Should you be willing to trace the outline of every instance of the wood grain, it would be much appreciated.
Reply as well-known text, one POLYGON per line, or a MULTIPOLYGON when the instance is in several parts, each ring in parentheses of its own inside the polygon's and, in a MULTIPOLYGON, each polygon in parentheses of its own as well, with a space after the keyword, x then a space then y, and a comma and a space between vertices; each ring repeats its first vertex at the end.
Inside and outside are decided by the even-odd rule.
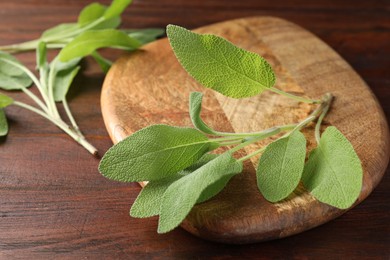
MULTIPOLYGON (((240 47, 257 53, 266 58, 274 69, 277 77, 276 87, 288 92, 320 99, 325 93, 330 92, 336 96, 331 111, 326 118, 326 124, 336 126, 352 143, 361 159, 364 171, 363 187, 357 203, 362 202, 380 181, 388 164, 389 154, 389 131, 383 112, 369 88, 343 59, 319 39, 307 31, 287 21, 272 17, 255 17, 229 21, 200 28, 199 32, 216 34, 226 38, 240 47)), ((164 124, 182 126, 192 126, 188 114, 188 96, 191 91, 205 91, 181 67, 174 55, 166 38, 144 47, 144 49, 121 58, 111 69, 104 82, 101 99, 103 115, 109 133, 114 143, 119 141, 136 131, 151 124, 164 124), (152 61, 164 61, 158 63, 152 61)), ((346 212, 318 202, 307 192, 300 188, 286 200, 275 204, 267 202, 258 192, 254 170, 257 166, 258 156, 246 164, 242 174, 235 177, 221 194, 214 199, 196 206, 182 225, 188 231, 203 238, 220 242, 235 243, 250 243, 289 236, 320 225, 346 212)), ((215 129, 232 132, 253 132, 279 125, 296 123, 305 119, 314 107, 307 104, 300 103, 267 91, 261 95, 252 98, 240 99, 227 98, 211 90, 207 90, 204 100, 204 120, 215 129)), ((308 151, 315 147, 312 128, 304 132, 308 139, 308 151)), ((252 152, 270 142, 270 139, 246 149, 246 153, 252 152)))
MULTIPOLYGON (((44 119, 15 107, 10 107, 5 111, 10 119, 11 128, 8 137, 0 139, 0 259, 264 259, 388 259, 390 255, 390 207, 390 176, 388 167, 384 177, 377 187, 365 201, 335 220, 309 231, 282 239, 256 244, 235 246, 213 243, 196 237, 180 228, 166 235, 156 235, 157 219, 133 219, 128 216, 128 209, 141 189, 138 185, 113 182, 103 178, 97 171, 98 161, 44 119)), ((349 0, 339 1, 317 0, 262 1, 254 0, 229 1, 165 0, 135 0, 123 17, 123 28, 165 27, 169 22, 192 28, 230 19, 258 15, 271 15, 289 20, 311 31, 339 53, 369 85, 390 121, 390 93, 389 89, 390 61, 390 19, 388 2, 381 0, 349 0)), ((36 38, 44 30, 59 23, 74 22, 80 9, 93 0, 20 0, 16 1, 4 0, 0 2, 0 44, 4 45, 36 38)), ((83 73, 78 76, 70 97, 70 105, 76 119, 89 140, 103 153, 112 145, 101 116, 99 99, 104 76, 94 62, 88 59, 83 64, 83 73)), ((35 66, 35 53, 17 55, 32 71, 35 66)), ((12 96, 22 101, 29 102, 25 95, 13 91, 12 96)), ((118 56, 118 52, 104 51, 105 55, 113 60, 118 56)), ((109 0, 98 1, 108 4, 109 0)))

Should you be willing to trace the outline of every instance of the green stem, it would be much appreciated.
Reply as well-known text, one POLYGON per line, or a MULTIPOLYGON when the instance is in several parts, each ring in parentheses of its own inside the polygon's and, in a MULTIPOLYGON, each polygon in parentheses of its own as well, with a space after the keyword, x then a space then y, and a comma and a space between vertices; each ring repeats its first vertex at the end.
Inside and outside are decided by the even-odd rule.
POLYGON ((45 118, 54 124, 70 136, 77 142, 90 152, 91 154, 96 155, 97 155, 97 149, 88 142, 87 142, 85 138, 80 137, 76 132, 72 131, 66 123, 59 119, 51 117, 51 116, 36 108, 27 104, 18 101, 14 101, 13 104, 15 105, 31 111, 45 118))
POLYGON ((310 104, 318 104, 322 102, 319 100, 314 100, 298 96, 296 96, 292 94, 288 93, 274 87, 272 87, 268 89, 273 92, 275 93, 283 95, 287 97, 295 100, 301 102, 309 103, 310 104))
MULTIPOLYGON (((224 136, 232 136, 241 137, 258 136, 259 134, 263 134, 264 131, 267 131, 268 130, 263 130, 263 131, 250 133, 235 133, 221 132, 215 131, 215 135, 224 136)), ((280 128, 282 132, 283 131, 287 131, 292 129, 297 126, 295 125, 297 124, 288 124, 290 125, 286 125, 278 126, 270 128, 271 129, 276 128, 280 128)))
POLYGON ((48 112, 48 109, 38 97, 29 90, 27 88, 24 87, 20 89, 33 100, 43 111, 48 112))
POLYGON ((49 71, 48 82, 47 94, 48 102, 49 102, 48 106, 50 106, 52 112, 54 117, 60 118, 60 116, 55 103, 54 94, 53 92, 54 88, 54 84, 56 69, 55 71, 53 63, 56 61, 54 60, 53 59, 52 64, 52 65, 49 71))
POLYGON ((256 151, 249 154, 237 160, 240 162, 242 162, 251 158, 261 153, 266 149, 268 145, 266 146, 265 146, 260 149, 256 150, 256 151))
POLYGON ((71 112, 67 101, 65 97, 62 101, 65 111, 71 123, 74 130, 75 131, 82 137, 84 137, 83 136, 73 116, 71 112))
POLYGON ((320 129, 322 122, 324 118, 328 112, 330 108, 330 104, 331 104, 334 97, 333 96, 331 93, 327 93, 325 99, 326 97, 326 101, 325 103, 324 101, 325 105, 322 111, 322 112, 319 117, 317 123, 315 127, 315 137, 317 144, 318 145, 320 141, 320 129))

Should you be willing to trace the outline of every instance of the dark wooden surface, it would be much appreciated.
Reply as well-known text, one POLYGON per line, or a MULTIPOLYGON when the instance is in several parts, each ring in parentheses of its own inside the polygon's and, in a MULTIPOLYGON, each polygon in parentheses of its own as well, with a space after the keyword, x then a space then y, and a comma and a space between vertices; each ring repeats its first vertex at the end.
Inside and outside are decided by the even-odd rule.
MULTIPOLYGON (((133 219, 128 216, 128 210, 140 190, 137 184, 121 184, 104 179, 97 171, 98 160, 94 158, 59 130, 44 119, 15 107, 11 107, 6 111, 10 120, 11 130, 7 138, 0 139, 0 259, 85 258, 134 258, 138 259, 163 258, 288 258, 308 259, 365 258, 388 259, 390 255, 390 181, 389 170, 374 192, 362 203, 338 219, 312 230, 285 239, 249 245, 235 246, 212 243, 197 238, 180 229, 165 235, 156 235, 157 218, 145 219, 133 219)), ((261 1, 257 0, 225 1, 168 0, 162 1, 145 0, 135 2, 127 10, 123 19, 123 27, 163 27, 170 22, 193 28, 219 21, 252 15, 273 15, 287 19, 311 31, 337 51, 366 81, 378 98, 389 121, 390 113, 390 70, 390 5, 388 1, 302 1, 261 1)), ((91 1, 81 0, 56 1, 52 0, 26 0, 10 1, 2 0, 0 4, 0 45, 8 44, 35 38, 46 28, 62 22, 70 22, 75 20, 80 9, 91 1)), ((99 104, 100 91, 104 76, 91 61, 84 62, 85 72, 77 78, 70 100, 70 105, 81 128, 102 153, 112 145, 104 127, 99 104)), ((19 56, 30 68, 34 68, 35 54, 27 53, 19 56)), ((28 101, 24 96, 14 92, 13 96, 19 100, 28 101)), ((119 52, 107 52, 108 56, 115 57, 119 52)))

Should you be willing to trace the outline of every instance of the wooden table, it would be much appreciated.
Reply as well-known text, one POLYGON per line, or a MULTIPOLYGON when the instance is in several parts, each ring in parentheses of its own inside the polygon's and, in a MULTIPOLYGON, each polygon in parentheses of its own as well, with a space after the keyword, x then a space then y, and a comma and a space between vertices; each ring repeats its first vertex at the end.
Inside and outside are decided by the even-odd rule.
MULTIPOLYGON (((156 235, 157 218, 135 219, 129 217, 128 211, 140 189, 137 183, 129 184, 110 181, 101 176, 97 170, 99 160, 93 157, 45 119, 15 107, 9 107, 6 111, 9 118, 11 130, 8 136, 0 139, 0 259, 29 258, 33 259, 52 258, 90 259, 107 258, 134 258, 138 259, 163 258, 291 258, 306 259, 367 258, 386 259, 390 258, 390 168, 380 184, 366 200, 355 208, 336 220, 304 233, 280 240, 256 244, 237 246, 218 244, 199 239, 179 228, 165 235, 156 235)), ((241 17, 259 15, 272 15, 287 19, 313 32, 345 58, 370 86, 380 102, 389 122, 390 114, 390 92, 389 88, 390 60, 390 2, 377 0, 331 1, 322 0, 272 1, 244 0, 239 1, 153 0, 137 0, 126 10, 123 20, 123 27, 131 28, 163 27, 170 22, 190 28, 194 28, 211 23, 241 17)), ((0 4, 0 45, 24 41, 38 37, 43 30, 59 23, 75 21, 81 8, 92 1, 82 0, 52 1, 38 0, 2 0, 0 4)), ((104 76, 93 62, 88 59, 83 63, 84 73, 77 77, 70 96, 70 105, 76 119, 89 140, 103 153, 112 145, 106 132, 101 115, 99 103, 100 91, 104 76)), ((27 53, 17 56, 32 69, 35 65, 35 53, 27 53)), ((29 102, 24 95, 14 92, 12 96, 22 101, 29 102)), ((119 52, 105 52, 109 57, 116 58, 119 52)), ((100 1, 107 4, 111 1, 100 1)))

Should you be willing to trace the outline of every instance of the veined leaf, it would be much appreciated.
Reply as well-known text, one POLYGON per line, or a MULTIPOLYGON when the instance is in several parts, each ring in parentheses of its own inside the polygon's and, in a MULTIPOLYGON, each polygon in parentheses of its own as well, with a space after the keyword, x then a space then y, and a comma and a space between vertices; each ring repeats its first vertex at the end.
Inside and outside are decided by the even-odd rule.
POLYGON ((0 93, 0 108, 4 108, 12 104, 15 101, 12 98, 0 93))
POLYGON ((205 133, 210 134, 216 134, 216 131, 212 129, 204 123, 200 116, 201 110, 202 100, 203 94, 199 92, 193 92, 190 94, 189 105, 189 112, 191 120, 194 126, 199 130, 205 133))
POLYGON ((131 182, 138 181, 149 181, 162 179, 188 167, 201 158, 205 153, 218 147, 218 143, 210 142, 206 136, 195 129, 174 127, 163 125, 153 125, 138 131, 115 145, 106 152, 101 161, 99 167, 100 172, 106 177, 114 180, 131 182))
POLYGON ((126 34, 120 31, 112 29, 106 29, 102 30, 93 31, 87 31, 83 33, 78 36, 63 48, 59 54, 59 61, 65 62, 75 58, 83 57, 88 55, 92 53, 96 50, 100 48, 107 47, 123 49, 129 50, 138 48, 140 45, 140 43, 126 34))
POLYGON ((122 14, 122 13, 127 7, 127 6, 131 4, 132 0, 113 0, 111 4, 107 9, 104 14, 105 19, 110 19, 114 17, 116 17, 122 14))
MULTIPOLYGON (((131 208, 130 213, 131 216, 140 218, 151 217, 159 214, 162 197, 165 192, 172 183, 182 177, 191 173, 217 157, 217 155, 213 154, 206 154, 194 164, 187 168, 169 177, 159 180, 154 181, 150 181, 141 191, 137 197, 131 208)), ((221 184, 217 187, 213 187, 216 185, 212 185, 211 189, 207 189, 203 192, 201 197, 202 201, 209 199, 215 194, 222 190, 225 185, 222 187, 218 187, 222 185, 221 184)))
POLYGON ((79 28, 78 24, 74 23, 63 23, 48 29, 43 32, 40 39, 43 41, 47 40, 46 39, 54 37, 63 35, 64 33, 65 35, 67 34, 78 29, 79 28))
POLYGON ((341 209, 349 208, 355 202, 359 195, 362 187, 363 172, 360 160, 349 141, 345 137, 336 127, 331 126, 326 129, 322 135, 318 147, 311 152, 305 167, 302 179, 306 188, 312 193, 315 198, 322 202, 341 209))
POLYGON ((149 28, 147 29, 140 29, 128 30, 124 30, 129 36, 137 40, 143 45, 153 41, 157 39, 156 38, 164 34, 165 30, 158 28, 149 28))
POLYGON ((4 52, 0 51, 0 88, 7 90, 17 90, 26 87, 30 86, 32 84, 32 80, 20 66, 23 66, 16 58, 9 54, 4 52))
POLYGON ((199 82, 206 87, 211 88, 221 93, 226 96, 236 98, 250 97, 259 94, 264 90, 273 86, 275 82, 275 76, 271 67, 266 60, 257 54, 239 48, 223 38, 213 35, 203 35, 195 33, 178 26, 172 25, 167 25, 167 34, 174 53, 186 71, 199 82))
POLYGON ((158 233, 166 233, 177 227, 184 219, 199 199, 204 190, 223 178, 231 177, 242 171, 242 163, 235 160, 228 152, 221 155, 198 169, 192 173, 181 178, 168 187, 164 195, 161 203, 159 224, 158 227, 158 233))
MULTIPOLYGON (((6 116, 3 109, 1 107, 0 109, 0 136, 4 136, 8 134, 8 124, 6 116)), ((1 101, 1 95, 0 97, 0 103, 1 101)))
POLYGON ((276 202, 286 198, 295 190, 301 178, 304 167, 306 152, 306 140, 303 134, 298 131, 296 131, 287 137, 282 138, 268 145, 261 157, 260 160, 257 171, 257 182, 259 190, 268 201, 276 202))

